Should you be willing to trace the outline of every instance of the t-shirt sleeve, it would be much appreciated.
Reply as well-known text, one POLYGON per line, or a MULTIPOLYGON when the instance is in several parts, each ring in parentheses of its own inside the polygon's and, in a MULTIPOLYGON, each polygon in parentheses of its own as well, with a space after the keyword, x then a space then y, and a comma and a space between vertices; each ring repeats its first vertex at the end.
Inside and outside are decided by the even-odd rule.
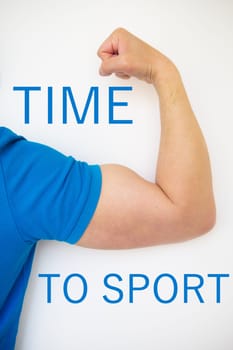
POLYGON ((88 225, 95 211, 101 191, 101 171, 99 165, 88 165, 87 163, 78 161, 71 157, 67 157, 51 148, 37 143, 30 142, 22 138, 13 141, 5 148, 2 159, 4 173, 9 202, 15 222, 22 237, 26 241, 34 242, 41 239, 64 241, 71 243, 76 243, 81 237, 88 225))

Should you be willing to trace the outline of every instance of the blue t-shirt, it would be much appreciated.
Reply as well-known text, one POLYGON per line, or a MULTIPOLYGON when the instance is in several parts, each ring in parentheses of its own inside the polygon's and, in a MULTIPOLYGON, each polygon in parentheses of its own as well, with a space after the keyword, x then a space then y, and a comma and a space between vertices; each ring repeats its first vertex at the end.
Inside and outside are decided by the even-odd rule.
POLYGON ((8 129, 0 127, 0 349, 9 350, 14 349, 20 314, 31 268, 36 244, 40 239, 64 241, 74 244, 81 238, 93 215, 99 199, 101 188, 101 172, 99 166, 76 161, 71 157, 67 157, 51 148, 40 144, 27 141, 22 137, 16 135, 8 129))

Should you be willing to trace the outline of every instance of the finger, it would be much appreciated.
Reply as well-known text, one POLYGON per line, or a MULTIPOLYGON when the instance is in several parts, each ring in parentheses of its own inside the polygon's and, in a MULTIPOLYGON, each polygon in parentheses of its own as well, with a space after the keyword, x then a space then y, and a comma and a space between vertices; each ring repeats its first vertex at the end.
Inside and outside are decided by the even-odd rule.
POLYGON ((114 55, 118 55, 118 41, 116 37, 114 34, 111 34, 102 44, 99 48, 97 52, 97 54, 101 59, 105 59, 110 57, 114 55))
POLYGON ((101 66, 100 66, 99 70, 99 74, 102 76, 108 76, 112 74, 113 73, 108 73, 103 70, 101 66))
POLYGON ((107 76, 105 75, 109 75, 113 73, 117 73, 121 72, 123 73, 121 61, 119 57, 120 56, 113 56, 109 58, 104 60, 103 61, 100 67, 100 75, 107 76))
POLYGON ((107 51, 104 51, 99 49, 97 52, 97 55, 103 60, 105 60, 110 58, 114 55, 113 54, 107 51))
POLYGON ((116 76, 122 79, 128 79, 131 77, 129 75, 122 72, 118 72, 117 71, 116 76))

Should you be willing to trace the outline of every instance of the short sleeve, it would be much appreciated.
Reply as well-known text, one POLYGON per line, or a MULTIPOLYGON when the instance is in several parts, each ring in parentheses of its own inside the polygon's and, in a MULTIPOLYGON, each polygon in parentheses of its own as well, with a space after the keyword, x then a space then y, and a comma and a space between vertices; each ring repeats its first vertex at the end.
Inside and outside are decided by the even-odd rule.
POLYGON ((79 240, 87 227, 95 211, 101 191, 101 171, 99 165, 88 165, 87 163, 78 161, 71 157, 67 157, 51 148, 37 143, 30 142, 22 138, 12 140, 1 155, 9 202, 17 227, 24 240, 32 242, 42 239, 65 241, 73 244, 79 240))

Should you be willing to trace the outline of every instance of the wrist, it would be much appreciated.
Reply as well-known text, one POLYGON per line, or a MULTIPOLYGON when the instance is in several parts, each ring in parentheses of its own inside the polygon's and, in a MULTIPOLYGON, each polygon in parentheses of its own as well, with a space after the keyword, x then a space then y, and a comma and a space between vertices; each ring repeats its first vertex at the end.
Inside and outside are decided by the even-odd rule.
POLYGON ((178 70, 173 62, 165 56, 161 55, 163 56, 159 58, 157 58, 156 63, 152 65, 152 71, 151 78, 152 76, 151 82, 158 91, 164 86, 166 86, 171 83, 177 81, 178 78, 180 81, 180 75, 178 70))

